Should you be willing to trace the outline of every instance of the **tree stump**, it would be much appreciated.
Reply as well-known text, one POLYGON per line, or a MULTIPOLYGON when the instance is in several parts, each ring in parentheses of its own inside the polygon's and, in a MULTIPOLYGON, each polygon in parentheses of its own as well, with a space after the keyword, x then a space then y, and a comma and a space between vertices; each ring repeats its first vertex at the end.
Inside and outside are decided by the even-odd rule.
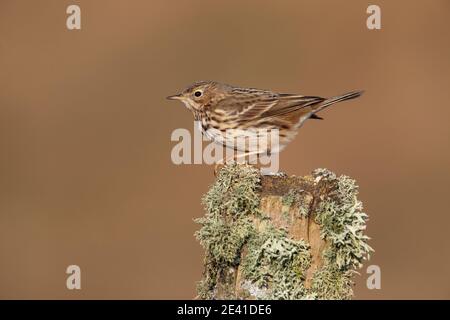
POLYGON ((258 169, 248 165, 231 164, 224 167, 219 171, 216 181, 204 197, 205 216, 196 220, 202 227, 195 235, 205 250, 203 277, 197 288, 199 299, 350 299, 353 295, 353 275, 372 250, 367 243, 369 239, 364 233, 368 216, 362 211, 362 204, 357 198, 357 188, 355 181, 345 176, 338 177, 327 169, 317 169, 309 176, 299 177, 282 174, 275 176, 261 176, 258 169))

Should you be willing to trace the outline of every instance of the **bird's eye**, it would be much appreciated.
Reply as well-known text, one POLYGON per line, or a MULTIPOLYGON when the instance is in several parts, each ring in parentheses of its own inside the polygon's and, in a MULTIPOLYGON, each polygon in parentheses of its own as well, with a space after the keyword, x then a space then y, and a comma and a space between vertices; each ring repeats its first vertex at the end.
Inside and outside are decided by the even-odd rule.
POLYGON ((202 92, 200 91, 195 91, 194 93, 195 97, 200 97, 202 94, 202 92))

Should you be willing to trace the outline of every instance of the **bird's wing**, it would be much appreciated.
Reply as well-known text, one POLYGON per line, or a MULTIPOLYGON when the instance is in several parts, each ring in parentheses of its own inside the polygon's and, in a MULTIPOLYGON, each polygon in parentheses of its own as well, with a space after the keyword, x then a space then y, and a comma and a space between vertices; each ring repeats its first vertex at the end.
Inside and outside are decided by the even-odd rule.
POLYGON ((260 115, 263 118, 277 117, 293 113, 297 113, 300 109, 305 111, 301 113, 308 113, 312 111, 312 108, 308 108, 322 102, 325 100, 324 98, 315 96, 305 96, 290 94, 279 94, 277 98, 277 103, 272 107, 260 115))
POLYGON ((227 97, 218 102, 214 108, 216 112, 223 113, 230 115, 235 115, 240 120, 245 122, 245 120, 254 120, 266 118, 270 118, 285 115, 306 108, 305 113, 312 111, 308 107, 324 101, 326 99, 320 97, 296 95, 290 94, 278 94, 266 91, 263 92, 234 94, 227 97))

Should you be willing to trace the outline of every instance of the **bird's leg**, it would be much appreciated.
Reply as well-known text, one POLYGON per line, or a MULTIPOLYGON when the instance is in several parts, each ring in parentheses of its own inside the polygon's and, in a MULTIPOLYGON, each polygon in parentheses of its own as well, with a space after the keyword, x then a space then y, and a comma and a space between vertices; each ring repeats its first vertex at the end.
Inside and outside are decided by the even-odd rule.
MULTIPOLYGON (((258 152, 244 152, 246 153, 235 155, 234 152, 232 156, 229 156, 217 161, 215 165, 214 174, 216 177, 221 168, 227 164, 232 163, 239 163, 239 159, 244 158, 248 155, 251 155, 258 154, 258 152), (232 162, 229 161, 232 160, 232 162)), ((258 163, 254 164, 255 165, 258 163)))
POLYGON ((235 158, 235 160, 238 164, 240 160, 240 159, 244 158, 249 157, 248 161, 245 161, 242 163, 250 165, 260 170, 260 166, 261 167, 258 162, 259 156, 261 153, 261 151, 257 150, 253 151, 248 151, 241 154, 238 154, 235 158), (256 155, 256 161, 252 161, 251 156, 253 156, 256 155))
MULTIPOLYGON (((241 154, 239 154, 235 157, 235 161, 238 162, 238 159, 245 158, 248 156, 257 155, 256 159, 258 159, 258 157, 261 152, 261 151, 256 150, 256 151, 245 152, 241 154)), ((252 165, 257 165, 258 161, 254 162, 256 163, 245 162, 245 161, 243 162, 252 165)))
POLYGON ((259 170, 262 170, 261 166, 258 163, 259 156, 262 152, 257 150, 255 151, 245 152, 240 154, 231 156, 227 158, 224 158, 216 162, 214 171, 214 175, 217 176, 218 173, 223 166, 229 163, 230 160, 233 159, 233 162, 238 163, 240 159, 244 158, 244 159, 248 156, 256 155, 256 162, 254 163, 246 161, 242 162, 245 164, 248 164, 253 166, 259 170))
POLYGON ((260 151, 254 151, 250 152, 247 152, 243 154, 237 156, 236 160, 247 156, 251 156, 256 154, 257 156, 256 162, 252 163, 252 161, 248 162, 247 163, 253 166, 259 170, 261 174, 261 175, 268 176, 275 176, 279 177, 286 176, 285 172, 281 172, 275 171, 277 172, 268 171, 269 168, 264 167, 264 164, 259 161, 265 152, 267 154, 266 155, 270 157, 272 153, 269 151, 262 152, 260 151))

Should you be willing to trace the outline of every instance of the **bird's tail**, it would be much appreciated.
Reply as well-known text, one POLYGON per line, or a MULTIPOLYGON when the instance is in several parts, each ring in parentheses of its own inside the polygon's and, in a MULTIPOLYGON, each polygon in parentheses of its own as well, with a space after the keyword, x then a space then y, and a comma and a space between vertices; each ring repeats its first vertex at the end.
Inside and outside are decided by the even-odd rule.
POLYGON ((313 114, 314 114, 328 107, 329 106, 339 102, 345 101, 347 100, 354 99, 361 96, 362 95, 364 91, 353 91, 344 94, 326 99, 323 101, 314 106, 313 107, 313 114))

